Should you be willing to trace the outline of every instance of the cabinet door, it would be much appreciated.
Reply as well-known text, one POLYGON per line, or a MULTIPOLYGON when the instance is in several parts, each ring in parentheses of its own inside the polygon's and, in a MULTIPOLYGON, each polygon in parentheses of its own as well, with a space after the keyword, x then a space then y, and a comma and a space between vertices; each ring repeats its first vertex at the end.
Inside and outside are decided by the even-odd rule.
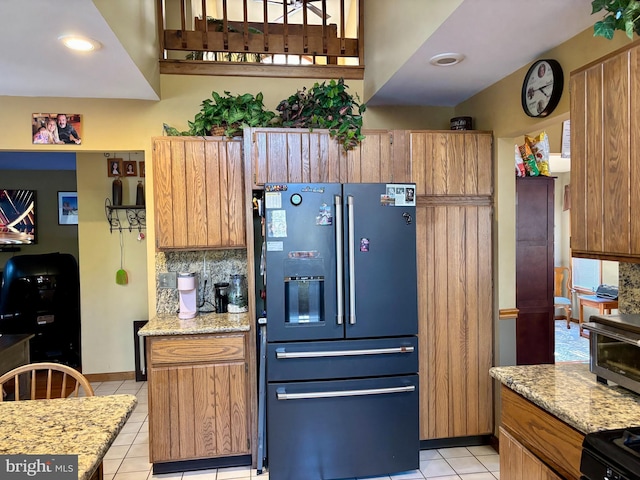
POLYGON ((225 334, 221 335, 154 337, 147 338, 147 362, 150 367, 148 376, 150 428, 150 453, 152 462, 161 462, 246 454, 250 453, 249 430, 249 401, 246 358, 247 338, 245 334, 225 334))
POLYGON ((559 480, 562 478, 549 468, 503 429, 504 428, 500 428, 500 478, 504 480, 559 480))
POLYGON ((160 462, 184 460, 233 455, 250 454, 248 416, 247 386, 244 361, 235 363, 151 368, 149 385, 153 408, 150 409, 150 428, 151 462, 160 462))
POLYGON ((186 137, 164 137, 154 139, 154 184, 156 243, 158 248, 190 248, 241 247, 246 244, 244 214, 244 187, 242 157, 242 143, 238 141, 220 140, 186 137))
POLYGON ((492 274, 492 208, 486 200, 484 205, 420 205, 423 200, 418 196, 417 220, 418 300, 419 314, 420 439, 433 439, 490 434, 493 430, 493 390, 488 371, 492 364, 493 351, 492 274))
POLYGON ((516 323, 516 360, 518 365, 554 363, 554 187, 555 177, 517 177, 516 183, 516 306, 519 311, 516 323))
POLYGON ((259 187, 269 182, 318 182, 340 182, 340 147, 336 141, 330 138, 328 130, 315 130, 311 132, 307 129, 273 128, 265 129, 245 129, 245 150, 251 161, 254 185, 259 187))
POLYGON ((640 168, 635 160, 635 153, 640 146, 640 134, 635 127, 633 115, 640 107, 640 47, 637 46, 606 57, 599 63, 584 70, 573 73, 570 80, 571 95, 571 115, 572 175, 571 242, 572 252, 575 256, 617 260, 637 261, 640 256, 640 194, 636 186, 640 178, 640 168))
POLYGON ((492 136, 490 132, 411 131, 409 137, 412 179, 416 184, 416 191, 418 195, 430 195, 475 196, 485 197, 493 195, 492 136))
MULTIPOLYGON (((408 158, 403 151, 396 153, 398 149, 394 147, 394 137, 396 132, 385 130, 364 130, 365 139, 355 148, 346 152, 338 142, 332 138, 327 130, 289 129, 249 129, 245 131, 245 149, 251 161, 254 186, 259 187, 269 182, 361 183, 410 182, 410 171, 408 158)), ((402 137, 402 132, 398 132, 398 137, 402 137)))

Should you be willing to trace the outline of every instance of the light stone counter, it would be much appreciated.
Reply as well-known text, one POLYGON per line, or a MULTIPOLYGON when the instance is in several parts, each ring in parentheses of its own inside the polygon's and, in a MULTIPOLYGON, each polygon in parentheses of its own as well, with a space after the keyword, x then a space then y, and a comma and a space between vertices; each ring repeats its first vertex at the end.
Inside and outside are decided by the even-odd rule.
POLYGON ((100 464, 104 456, 132 412, 137 402, 135 395, 110 395, 91 397, 9 402, 0 402, 0 454, 23 454, 78 455, 78 480, 88 480, 100 464))
POLYGON ((562 363, 554 365, 538 365, 495 367, 490 369, 490 375, 512 390, 584 434, 602 430, 623 428, 631 426, 640 426, 640 396, 620 387, 614 386, 607 386, 596 381, 596 376, 590 372, 588 363, 562 363))
POLYGON ((250 331, 250 325, 248 313, 225 313, 221 314, 210 313, 206 314, 200 314, 194 318, 185 320, 179 319, 176 314, 159 314, 151 320, 138 331, 138 335, 143 336, 157 336, 174 335, 224 333, 250 331))

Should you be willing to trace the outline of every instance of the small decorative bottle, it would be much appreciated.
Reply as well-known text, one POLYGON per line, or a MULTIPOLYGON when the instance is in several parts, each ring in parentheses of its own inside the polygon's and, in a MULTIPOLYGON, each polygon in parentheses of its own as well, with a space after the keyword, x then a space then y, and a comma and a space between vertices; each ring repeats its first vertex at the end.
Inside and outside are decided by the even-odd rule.
POLYGON ((142 181, 138 181, 136 189, 136 205, 139 206, 143 206, 145 205, 145 201, 144 188, 142 181))
POLYGON ((113 206, 122 206, 122 182, 120 177, 116 177, 113 181, 112 186, 112 202, 113 206))

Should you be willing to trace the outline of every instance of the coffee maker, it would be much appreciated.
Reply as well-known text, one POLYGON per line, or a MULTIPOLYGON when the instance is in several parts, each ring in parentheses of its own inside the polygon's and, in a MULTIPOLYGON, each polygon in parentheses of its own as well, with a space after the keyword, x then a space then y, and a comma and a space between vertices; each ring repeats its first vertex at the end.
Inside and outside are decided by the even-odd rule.
POLYGON ((194 318, 197 314, 197 280, 194 272, 185 272, 183 273, 179 273, 177 281, 178 285, 179 303, 180 307, 178 317, 181 319, 189 319, 194 318))
POLYGON ((215 309, 216 313, 226 313, 228 306, 228 291, 229 283, 225 282, 224 282, 214 284, 215 292, 215 309))

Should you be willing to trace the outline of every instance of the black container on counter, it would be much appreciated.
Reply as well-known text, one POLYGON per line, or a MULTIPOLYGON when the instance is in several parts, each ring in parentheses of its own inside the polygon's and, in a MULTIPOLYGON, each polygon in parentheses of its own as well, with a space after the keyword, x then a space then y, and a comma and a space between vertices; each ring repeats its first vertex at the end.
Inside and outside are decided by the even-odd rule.
POLYGON ((466 117, 455 117, 450 119, 450 130, 472 130, 472 117, 464 116, 466 117))

